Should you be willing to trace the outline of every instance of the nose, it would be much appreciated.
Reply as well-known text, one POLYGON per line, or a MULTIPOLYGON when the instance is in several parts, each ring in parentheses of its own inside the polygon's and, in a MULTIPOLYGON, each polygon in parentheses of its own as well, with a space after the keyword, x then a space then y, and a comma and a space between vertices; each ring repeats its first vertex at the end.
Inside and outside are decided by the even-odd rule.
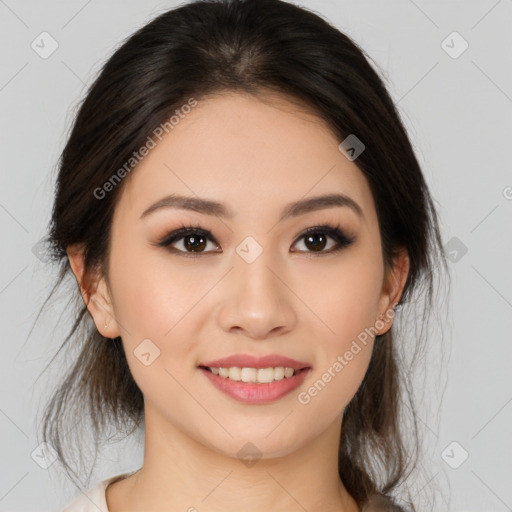
POLYGON ((297 316, 293 304, 294 295, 287 284, 286 273, 282 266, 277 266, 276 260, 270 256, 270 251, 265 251, 254 261, 249 263, 235 253, 234 258, 234 267, 223 284, 218 296, 221 304, 218 310, 218 321, 224 331, 242 334, 249 338, 261 340, 283 334, 293 329, 297 321, 297 316))

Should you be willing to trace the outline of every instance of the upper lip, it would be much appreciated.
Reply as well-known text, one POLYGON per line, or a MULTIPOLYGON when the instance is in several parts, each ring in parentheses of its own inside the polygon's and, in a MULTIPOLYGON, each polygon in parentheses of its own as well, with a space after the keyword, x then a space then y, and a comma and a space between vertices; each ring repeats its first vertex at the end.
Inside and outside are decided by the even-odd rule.
POLYGON ((246 368, 253 368, 288 367, 298 370, 311 367, 309 363, 298 361, 291 358, 276 354, 272 354, 263 356, 255 356, 247 354, 235 354, 231 356, 202 363, 199 366, 223 368, 235 367, 246 368))

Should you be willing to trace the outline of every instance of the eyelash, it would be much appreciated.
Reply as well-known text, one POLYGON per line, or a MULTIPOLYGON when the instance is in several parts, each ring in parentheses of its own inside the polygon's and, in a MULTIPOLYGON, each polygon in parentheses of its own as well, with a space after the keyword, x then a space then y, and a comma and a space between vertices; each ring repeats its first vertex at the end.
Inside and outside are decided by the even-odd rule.
MULTIPOLYGON (((318 252, 312 251, 293 251, 295 252, 304 253, 316 256, 335 253, 348 246, 354 242, 355 238, 347 235, 341 230, 339 225, 335 226, 326 224, 309 228, 299 236, 294 244, 310 235, 320 233, 326 235, 336 241, 337 245, 326 251, 323 250, 318 252)), ((158 241, 155 245, 168 248, 172 252, 192 258, 198 257, 209 252, 202 252, 194 253, 170 247, 173 243, 182 239, 189 235, 200 235, 219 245, 217 241, 213 237, 210 232, 203 229, 199 226, 186 225, 182 225, 182 227, 166 235, 158 241)))

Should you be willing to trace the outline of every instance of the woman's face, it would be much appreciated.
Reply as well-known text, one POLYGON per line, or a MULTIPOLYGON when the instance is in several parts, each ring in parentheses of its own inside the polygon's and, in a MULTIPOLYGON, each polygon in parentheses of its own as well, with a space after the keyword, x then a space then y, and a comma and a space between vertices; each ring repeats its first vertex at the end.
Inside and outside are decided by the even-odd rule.
MULTIPOLYGON (((339 142, 320 119, 275 96, 271 105, 248 95, 224 94, 199 102, 145 157, 127 178, 113 218, 107 299, 93 313, 98 328, 107 338, 121 335, 131 373, 144 395, 146 416, 174 428, 216 451, 234 456, 247 441, 253 443, 265 458, 289 454, 321 434, 336 422, 359 387, 369 364, 375 332, 384 333, 392 324, 377 322, 379 314, 389 312, 400 292, 393 279, 385 279, 377 217, 371 191, 360 169, 339 150, 339 142), (308 368, 292 379, 299 384, 291 391, 285 385, 281 370, 260 372, 260 379, 278 379, 273 383, 235 383, 237 378, 253 379, 257 370, 231 371, 226 393, 212 383, 224 378, 199 367, 205 363, 235 355, 288 357, 308 368), (200 231, 179 236, 165 246, 158 243, 185 225, 200 231), (337 203, 308 203, 312 198, 341 194, 350 199, 337 203), (167 196, 192 198, 188 209, 185 202, 151 207, 167 196), (324 226, 337 227, 351 243, 344 245, 324 226), (305 237, 307 229, 323 226, 305 237)), ((276 359, 270 366, 288 366, 276 359)))

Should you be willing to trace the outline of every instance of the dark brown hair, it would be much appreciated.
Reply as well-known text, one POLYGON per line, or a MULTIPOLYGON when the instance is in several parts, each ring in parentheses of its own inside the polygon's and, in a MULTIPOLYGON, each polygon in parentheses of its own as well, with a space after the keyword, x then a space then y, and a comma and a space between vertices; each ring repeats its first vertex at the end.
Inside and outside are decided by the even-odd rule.
MULTIPOLYGON (((423 298, 422 313, 418 323, 426 321, 432 305, 435 275, 446 267, 435 208, 421 170, 397 110, 384 85, 365 52, 343 33, 313 12, 280 0, 197 0, 165 12, 130 36, 104 65, 79 108, 71 132, 61 156, 48 239, 49 259, 59 266, 58 278, 44 305, 71 272, 66 250, 77 243, 83 247, 86 272, 107 274, 112 216, 123 187, 123 180, 99 200, 95 192, 143 146, 149 136, 191 97, 199 100, 218 93, 235 91, 258 95, 278 93, 307 106, 326 121, 340 142, 354 133, 366 146, 355 162, 368 181, 377 209, 384 262, 388 270, 398 249, 406 247, 410 260, 410 270, 400 304, 402 312, 414 302, 415 293, 423 298)), ((70 478, 76 478, 68 455, 76 442, 81 457, 81 434, 89 421, 97 451, 108 427, 127 435, 144 425, 143 395, 130 374, 120 337, 108 340, 97 331, 74 281, 73 296, 77 310, 71 330, 54 357, 67 345, 77 356, 46 406, 43 422, 43 439, 54 447, 70 478), (69 440, 71 432, 77 437, 74 443, 69 440)), ((405 449, 403 414, 408 411, 413 419, 408 431, 417 446, 420 440, 411 396, 393 337, 396 326, 376 339, 369 368, 359 389, 344 411, 338 474, 349 492, 361 507, 375 493, 389 494, 404 481, 418 462, 417 452, 405 449), (407 411, 401 405, 402 399, 408 400, 407 411)), ((408 337, 407 350, 421 357, 422 334, 408 337)))

